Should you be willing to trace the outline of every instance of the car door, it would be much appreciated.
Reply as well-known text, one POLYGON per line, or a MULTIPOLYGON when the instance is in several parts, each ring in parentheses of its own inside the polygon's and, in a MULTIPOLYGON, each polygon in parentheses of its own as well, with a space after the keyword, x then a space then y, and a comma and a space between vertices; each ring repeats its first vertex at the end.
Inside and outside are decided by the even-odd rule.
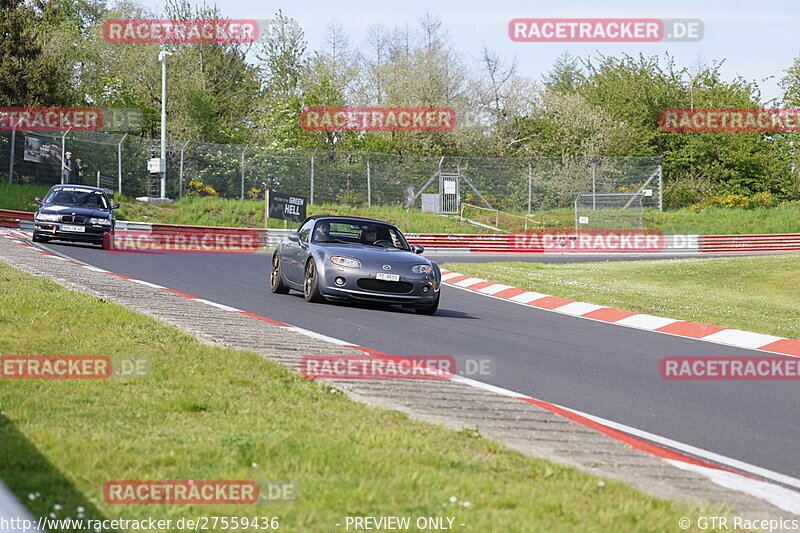
POLYGON ((314 221, 310 220, 299 229, 300 237, 300 242, 295 242, 286 240, 283 245, 283 249, 281 267, 287 281, 297 284, 302 284, 304 279, 304 271, 303 266, 308 255, 308 245, 314 221))

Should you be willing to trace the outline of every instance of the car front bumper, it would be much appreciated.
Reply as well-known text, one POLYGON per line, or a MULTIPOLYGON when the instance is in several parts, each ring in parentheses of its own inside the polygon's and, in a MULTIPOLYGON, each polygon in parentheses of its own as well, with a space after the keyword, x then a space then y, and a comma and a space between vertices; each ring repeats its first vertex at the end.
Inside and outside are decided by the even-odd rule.
POLYGON ((411 305, 425 305, 433 303, 438 296, 440 288, 440 284, 434 275, 401 275, 398 281, 384 281, 376 279, 375 273, 357 269, 328 267, 320 278, 320 292, 325 296, 331 299, 358 300, 411 305), (344 284, 335 283, 337 278, 344 279, 344 284))
POLYGON ((49 222, 41 222, 35 221, 35 232, 41 237, 53 239, 81 242, 102 243, 106 233, 112 230, 112 226, 105 226, 82 224, 67 224, 73 226, 79 226, 84 228, 84 232, 74 231, 65 231, 61 229, 63 223, 49 222))

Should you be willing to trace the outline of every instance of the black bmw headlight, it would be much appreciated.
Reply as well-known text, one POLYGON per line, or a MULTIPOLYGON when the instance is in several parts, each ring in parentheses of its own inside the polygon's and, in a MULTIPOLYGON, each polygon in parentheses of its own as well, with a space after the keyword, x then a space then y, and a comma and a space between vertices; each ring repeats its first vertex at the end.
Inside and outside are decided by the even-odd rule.
POLYGON ((61 216, 57 214, 37 213, 35 217, 36 221, 47 222, 58 222, 61 220, 61 216))

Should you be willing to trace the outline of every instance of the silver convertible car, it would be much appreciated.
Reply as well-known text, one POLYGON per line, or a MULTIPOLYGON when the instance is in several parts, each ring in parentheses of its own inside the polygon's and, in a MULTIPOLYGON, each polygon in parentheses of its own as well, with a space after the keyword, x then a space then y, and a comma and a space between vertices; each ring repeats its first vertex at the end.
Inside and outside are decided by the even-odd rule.
POLYGON ((424 250, 421 245, 410 246, 401 232, 393 225, 375 220, 353 217, 317 215, 307 218, 298 230, 289 234, 277 247, 273 255, 270 280, 272 293, 287 294, 290 289, 302 291, 308 302, 323 302, 327 300, 356 300, 398 304, 415 309, 417 313, 432 315, 438 308, 440 297, 441 273, 437 264, 420 256, 424 250))

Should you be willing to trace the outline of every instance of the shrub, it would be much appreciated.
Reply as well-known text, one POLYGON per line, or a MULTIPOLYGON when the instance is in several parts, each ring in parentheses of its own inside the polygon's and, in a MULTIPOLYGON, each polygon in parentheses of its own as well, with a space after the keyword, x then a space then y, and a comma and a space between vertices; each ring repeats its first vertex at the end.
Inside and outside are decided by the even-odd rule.
POLYGON ((217 198, 220 196, 217 192, 213 187, 206 185, 199 181, 193 180, 188 183, 185 194, 187 196, 193 196, 206 197, 217 198))
POLYGON ((690 176, 681 178, 674 180, 669 180, 665 182, 664 198, 664 207, 667 209, 674 209, 691 206, 702 202, 714 194, 715 190, 715 186, 711 181, 701 176, 690 176))
POLYGON ((697 211, 708 208, 720 207, 725 208, 739 208, 746 209, 772 207, 776 206, 778 203, 777 199, 769 192, 760 192, 749 196, 738 194, 715 195, 707 198, 702 201, 691 206, 690 210, 697 211))

